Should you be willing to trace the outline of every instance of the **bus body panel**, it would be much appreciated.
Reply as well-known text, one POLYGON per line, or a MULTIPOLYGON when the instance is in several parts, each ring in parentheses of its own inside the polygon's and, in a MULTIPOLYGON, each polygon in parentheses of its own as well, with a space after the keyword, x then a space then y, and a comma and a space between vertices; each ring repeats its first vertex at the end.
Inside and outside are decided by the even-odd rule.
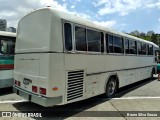
POLYGON ((62 31, 61 27, 59 27, 61 24, 61 19, 55 16, 51 13, 50 9, 44 9, 42 10, 33 12, 25 16, 25 20, 23 17, 22 21, 21 19, 18 25, 19 28, 17 32, 16 53, 21 53, 28 52, 26 53, 33 52, 62 52, 63 50, 63 45, 62 38, 61 33, 62 35, 62 31), (37 27, 32 27, 35 26, 37 27))
POLYGON ((49 48, 50 43, 49 39, 50 39, 50 16, 46 9, 40 12, 35 12, 31 14, 29 14, 25 17, 25 21, 24 19, 19 22, 19 27, 17 33, 17 39, 16 46, 17 46, 15 51, 17 52, 15 53, 32 52, 38 52, 49 51, 50 46, 49 48), (32 27, 35 26, 37 27, 32 27), (44 32, 45 31, 47 32, 44 32))
MULTIPOLYGON (((16 54, 15 57, 15 77, 14 75, 15 80, 19 80, 21 83, 21 84, 20 88, 30 92, 32 92, 32 87, 33 85, 38 87, 38 88, 42 87, 47 89, 47 94, 44 96, 49 97, 54 97, 62 95, 63 92, 64 94, 64 89, 61 89, 65 87, 65 84, 63 80, 65 79, 65 74, 61 72, 65 71, 64 70, 63 54, 51 53, 46 54, 44 53, 38 53, 36 54, 16 54), (33 81, 28 84, 30 85, 26 85, 23 83, 24 79, 28 79, 33 81), (59 88, 58 89, 58 91, 55 91, 51 90, 55 87, 59 88), (54 71, 56 72, 51 72, 54 71)), ((37 94, 39 94, 40 95, 38 90, 37 94)))
POLYGON ((0 88, 4 88, 13 86, 13 70, 1 70, 0 73, 0 88))
MULTIPOLYGON (((20 81, 21 83, 20 87, 27 91, 33 92, 32 91, 32 86, 36 86, 38 87, 42 86, 44 87, 48 87, 48 86, 47 82, 43 82, 48 80, 48 74, 46 74, 48 70, 48 66, 45 64, 48 63, 48 58, 43 54, 16 54, 15 57, 15 77, 14 75, 15 80, 20 81), (25 79, 27 81, 27 79, 29 83, 28 83, 24 83, 25 79), (41 68, 42 66, 43 68, 43 69, 41 68), (40 59, 43 58, 45 59, 40 59), (40 80, 41 82, 39 82, 40 80)), ((34 93, 37 94, 39 93, 34 93)))

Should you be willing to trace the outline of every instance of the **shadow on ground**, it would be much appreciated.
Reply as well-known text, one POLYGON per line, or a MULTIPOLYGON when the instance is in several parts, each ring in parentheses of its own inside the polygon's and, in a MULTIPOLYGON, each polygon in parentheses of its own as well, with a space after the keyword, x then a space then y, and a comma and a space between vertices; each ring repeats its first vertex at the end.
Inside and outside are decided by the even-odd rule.
MULTIPOLYGON (((73 117, 82 112, 97 105, 98 105, 110 100, 110 99, 104 97, 104 95, 101 95, 94 97, 84 100, 77 102, 72 103, 64 105, 57 106, 51 107, 43 107, 39 105, 30 102, 26 102, 16 103, 12 105, 19 111, 23 113, 28 112, 39 112, 43 114, 43 113, 47 115, 47 117, 43 118, 33 118, 36 119, 40 120, 45 119, 64 119, 72 116, 73 117)), ((155 78, 152 80, 148 79, 144 80, 141 81, 124 87, 120 89, 119 90, 119 91, 115 97, 121 97, 126 94, 134 90, 139 88, 140 87, 150 83, 151 82, 157 79, 155 78)), ((120 114, 117 116, 122 116, 120 112, 116 114, 120 114)))
POLYGON ((0 96, 9 94, 13 93, 13 88, 11 87, 7 87, 9 88, 1 88, 0 91, 0 96))

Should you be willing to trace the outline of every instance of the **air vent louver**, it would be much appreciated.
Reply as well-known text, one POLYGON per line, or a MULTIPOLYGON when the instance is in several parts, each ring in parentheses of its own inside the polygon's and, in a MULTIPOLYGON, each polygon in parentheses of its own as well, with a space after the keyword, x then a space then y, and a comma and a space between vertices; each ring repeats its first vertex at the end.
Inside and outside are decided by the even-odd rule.
POLYGON ((71 71, 69 72, 68 73, 68 81, 67 96, 67 101, 73 100, 79 98, 83 97, 83 83, 84 75, 84 71, 71 71))

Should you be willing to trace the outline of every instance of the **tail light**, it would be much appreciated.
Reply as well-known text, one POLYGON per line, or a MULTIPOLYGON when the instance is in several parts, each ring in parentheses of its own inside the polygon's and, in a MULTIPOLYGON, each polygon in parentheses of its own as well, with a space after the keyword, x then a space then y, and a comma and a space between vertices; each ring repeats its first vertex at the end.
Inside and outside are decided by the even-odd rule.
POLYGON ((46 88, 40 88, 40 94, 46 95, 46 88))
POLYGON ((16 79, 14 82, 14 83, 16 86, 18 82, 17 81, 16 79))
POLYGON ((14 82, 15 85, 20 86, 21 86, 21 82, 16 80, 14 82))
POLYGON ((38 91, 38 90, 37 86, 32 86, 32 92, 33 92, 37 93, 38 91))
POLYGON ((20 86, 21 86, 21 85, 20 81, 17 81, 17 85, 20 86))

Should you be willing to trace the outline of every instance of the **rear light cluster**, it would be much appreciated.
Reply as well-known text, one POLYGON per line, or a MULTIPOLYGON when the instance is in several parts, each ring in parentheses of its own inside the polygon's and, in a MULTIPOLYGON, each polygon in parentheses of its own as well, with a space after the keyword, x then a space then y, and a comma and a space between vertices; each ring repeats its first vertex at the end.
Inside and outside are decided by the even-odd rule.
MULTIPOLYGON (((39 91, 39 93, 43 95, 46 95, 46 88, 41 88, 40 86, 39 91)), ((38 93, 38 87, 37 86, 33 86, 32 84, 32 92, 37 93, 38 93)), ((21 86, 21 82, 17 80, 15 80, 14 83, 15 85, 20 87, 21 86)))
POLYGON ((21 86, 21 82, 17 80, 13 81, 15 82, 15 85, 20 86, 21 86))
POLYGON ((38 91, 38 87, 36 86, 32 86, 32 92, 33 92, 37 93, 38 91))
MULTIPOLYGON (((45 95, 46 95, 46 88, 41 88, 40 86, 39 90, 40 94, 45 95)), ((37 93, 38 91, 38 87, 36 86, 32 86, 32 92, 33 92, 37 93)))
POLYGON ((40 88, 40 94, 46 95, 46 88, 40 88))

